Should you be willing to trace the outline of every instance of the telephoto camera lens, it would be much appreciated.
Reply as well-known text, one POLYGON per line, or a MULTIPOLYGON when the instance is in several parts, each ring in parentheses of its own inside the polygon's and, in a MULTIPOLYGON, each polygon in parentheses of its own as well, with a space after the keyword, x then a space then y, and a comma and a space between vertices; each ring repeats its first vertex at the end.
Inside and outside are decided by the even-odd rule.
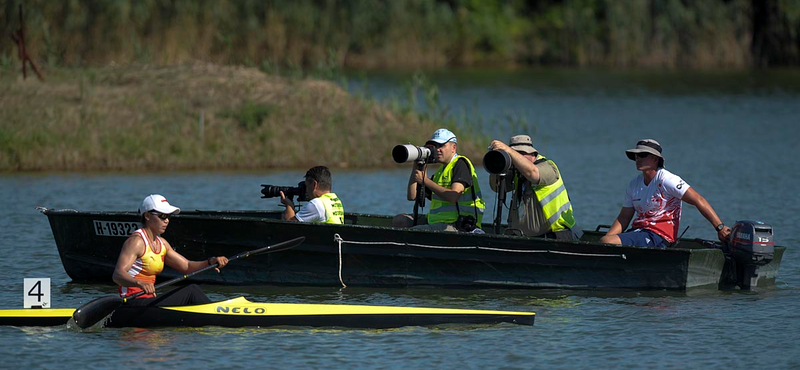
POLYGON ((485 154, 483 161, 483 165, 487 172, 494 174, 505 174, 513 167, 513 163, 511 159, 509 154, 504 151, 498 150, 491 150, 485 154))
POLYGON ((281 186, 277 186, 262 184, 262 198, 267 198, 280 197, 281 190, 287 198, 291 198, 298 195, 298 201, 310 201, 306 195, 306 187, 305 182, 300 182, 297 187, 281 186))
POLYGON ((435 159, 433 152, 430 147, 423 146, 423 147, 416 146, 409 144, 398 145, 393 148, 392 153, 393 160, 397 163, 405 163, 415 161, 420 161, 428 163, 432 163, 435 159))

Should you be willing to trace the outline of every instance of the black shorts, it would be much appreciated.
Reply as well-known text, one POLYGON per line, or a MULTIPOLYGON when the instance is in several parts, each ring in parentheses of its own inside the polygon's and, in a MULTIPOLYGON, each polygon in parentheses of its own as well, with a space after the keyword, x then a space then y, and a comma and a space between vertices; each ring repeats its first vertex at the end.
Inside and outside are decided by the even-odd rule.
POLYGON ((176 306, 193 305, 210 303, 211 301, 196 284, 189 285, 174 289, 166 293, 156 295, 156 297, 135 299, 126 302, 125 305, 132 306, 154 306, 158 307, 169 306, 176 306))

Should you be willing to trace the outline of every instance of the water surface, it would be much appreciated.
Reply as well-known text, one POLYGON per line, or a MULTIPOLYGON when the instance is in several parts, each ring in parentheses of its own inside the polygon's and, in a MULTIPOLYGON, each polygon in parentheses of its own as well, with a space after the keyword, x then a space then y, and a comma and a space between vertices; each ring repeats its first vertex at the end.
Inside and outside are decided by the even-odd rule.
MULTIPOLYGON (((62 328, 41 329, 0 327, 1 354, 8 360, 1 367, 63 368, 68 367, 97 368, 176 366, 186 367, 265 368, 584 368, 604 365, 619 368, 798 368, 800 344, 800 257, 795 248, 800 242, 796 221, 798 168, 795 157, 800 117, 800 79, 796 72, 668 74, 557 71, 467 72, 433 75, 444 104, 457 109, 476 110, 488 120, 510 114, 525 118, 525 127, 486 126, 485 131, 504 141, 513 134, 530 133, 537 148, 560 165, 579 223, 584 229, 612 222, 621 205, 625 186, 637 173, 623 152, 641 138, 655 138, 663 144, 667 168, 680 176, 707 198, 728 225, 739 219, 760 219, 774 226, 777 244, 788 246, 776 286, 752 292, 706 290, 685 292, 631 291, 396 289, 204 286, 213 300, 245 295, 252 300, 284 302, 372 304, 537 311, 536 326, 455 326, 369 330, 290 328, 260 329, 103 329, 84 332, 62 328)), ((142 198, 152 192, 162 193, 183 209, 278 209, 278 199, 260 199, 260 184, 292 185, 301 180, 304 170, 280 172, 220 172, 3 174, 0 178, 0 199, 6 200, 6 215, 0 219, 0 248, 3 252, 0 299, 4 308, 21 308, 23 277, 51 277, 54 307, 74 307, 115 290, 114 286, 73 284, 61 266, 47 219, 34 206, 88 210, 135 210, 142 198)), ((334 191, 343 199, 346 211, 382 214, 411 212, 413 204, 404 200, 409 166, 363 171, 335 170, 334 191)), ((692 207, 685 204, 682 222, 687 237, 715 238, 713 227, 692 207)), ((384 99, 400 93, 397 76, 378 75, 371 78, 370 89, 384 99)), ((496 205, 485 172, 479 169, 490 221, 496 205)), ((389 155, 391 148, 374 148, 376 154, 389 155)), ((420 145, 431 134, 420 133, 420 145)))

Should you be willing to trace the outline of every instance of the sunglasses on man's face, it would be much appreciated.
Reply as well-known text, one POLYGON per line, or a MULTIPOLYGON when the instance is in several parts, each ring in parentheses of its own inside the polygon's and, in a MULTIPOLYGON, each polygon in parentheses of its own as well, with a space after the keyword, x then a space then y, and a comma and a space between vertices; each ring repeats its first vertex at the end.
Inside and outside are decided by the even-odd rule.
POLYGON ((639 158, 646 158, 650 156, 652 154, 648 153, 636 153, 636 157, 639 158))
POLYGON ((440 143, 433 141, 428 141, 425 146, 429 146, 435 148, 433 149, 438 149, 450 143, 452 143, 452 141, 448 141, 444 143, 440 143))
POLYGON ((172 215, 171 214, 167 214, 155 212, 150 212, 150 213, 164 221, 168 220, 172 215))

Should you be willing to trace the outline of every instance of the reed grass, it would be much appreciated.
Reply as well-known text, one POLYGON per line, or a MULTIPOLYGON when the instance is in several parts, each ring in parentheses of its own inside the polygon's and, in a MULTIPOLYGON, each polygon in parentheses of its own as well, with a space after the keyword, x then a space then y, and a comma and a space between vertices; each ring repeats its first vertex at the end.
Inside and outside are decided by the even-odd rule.
MULTIPOLYGON (((746 68, 758 65, 800 65, 800 2, 784 0, 715 0, 693 1, 671 0, 551 0, 535 1, 513 0, 320 0, 118 0, 56 1, 34 0, 0 0, 0 31, 7 36, 19 27, 17 5, 24 5, 27 43, 31 55, 39 62, 50 66, 77 66, 137 63, 169 65, 197 61, 296 71, 316 69, 322 65, 355 69, 411 69, 482 65, 502 66, 525 65, 685 68, 746 68)), ((14 44, 0 41, 0 64, 19 66, 14 44)))

